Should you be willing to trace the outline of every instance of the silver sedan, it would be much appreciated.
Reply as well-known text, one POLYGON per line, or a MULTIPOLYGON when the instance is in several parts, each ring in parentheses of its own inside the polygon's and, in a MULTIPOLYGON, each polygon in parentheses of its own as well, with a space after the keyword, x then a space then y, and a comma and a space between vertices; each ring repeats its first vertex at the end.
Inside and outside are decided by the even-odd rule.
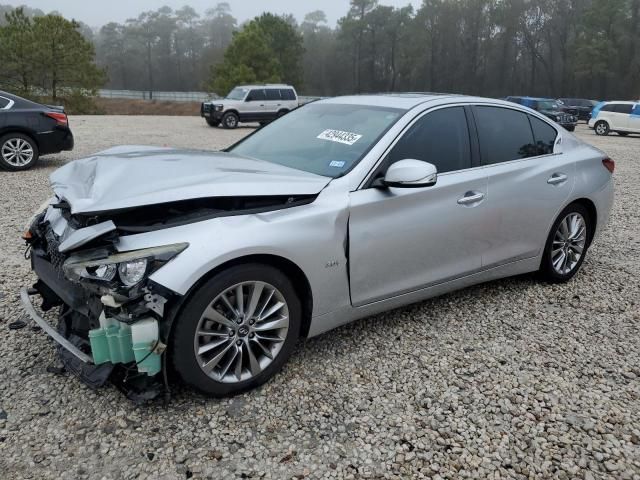
POLYGON ((54 197, 35 216, 25 236, 31 247, 31 263, 40 281, 21 295, 29 313, 63 348, 59 349, 63 362, 95 386, 118 377, 128 393, 148 398, 166 386, 166 369, 173 368, 186 383, 212 396, 230 395, 258 386, 274 376, 291 354, 299 337, 312 337, 359 318, 489 280, 535 271, 548 282, 568 282, 579 270, 591 244, 607 222, 613 199, 613 162, 604 152, 584 143, 539 113, 512 103, 475 97, 411 94, 338 97, 306 105, 269 124, 223 152, 186 151, 147 147, 118 147, 69 164, 51 174, 54 197), (60 308, 60 325, 50 326, 30 302, 33 295, 42 296, 42 309, 60 308))

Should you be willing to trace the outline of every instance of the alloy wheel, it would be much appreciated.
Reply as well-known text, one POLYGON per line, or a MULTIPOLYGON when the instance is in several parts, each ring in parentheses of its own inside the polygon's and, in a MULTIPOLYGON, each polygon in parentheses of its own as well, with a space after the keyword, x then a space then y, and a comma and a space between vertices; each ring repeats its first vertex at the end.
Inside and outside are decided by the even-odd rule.
POLYGON ((576 212, 571 212, 559 224, 554 237, 551 252, 552 265, 555 271, 561 275, 567 275, 577 266, 584 252, 587 236, 586 222, 581 214, 576 212))
POLYGON ((21 138, 9 138, 2 146, 0 153, 4 161, 8 164, 14 167, 23 167, 31 163, 34 157, 34 149, 27 141, 21 138))
POLYGON ((209 305, 202 314, 197 327, 194 339, 194 350, 198 364, 205 374, 216 381, 226 383, 235 383, 248 380, 255 377, 271 364, 281 350, 289 328, 289 309, 285 298, 277 288, 265 282, 249 281, 232 286, 220 293, 209 305))
POLYGON ((596 125, 596 133, 600 135, 605 135, 607 132, 607 127, 605 123, 603 122, 601 122, 596 125))
POLYGON ((230 128, 235 128, 237 125, 237 121, 235 116, 231 115, 227 117, 226 121, 226 125, 230 128))

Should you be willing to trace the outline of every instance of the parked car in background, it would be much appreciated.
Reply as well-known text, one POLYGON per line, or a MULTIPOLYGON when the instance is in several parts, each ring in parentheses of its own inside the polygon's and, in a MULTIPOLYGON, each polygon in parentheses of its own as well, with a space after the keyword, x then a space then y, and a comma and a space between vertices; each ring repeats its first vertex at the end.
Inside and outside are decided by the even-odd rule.
POLYGON ((505 100, 512 102, 531 108, 539 112, 559 124, 567 130, 572 132, 574 131, 578 121, 577 116, 573 113, 568 113, 556 100, 552 99, 531 97, 509 96, 505 100))
POLYGON ((588 124, 590 128, 594 129, 597 135, 607 135, 612 131, 617 133, 622 136, 626 136, 632 133, 640 133, 640 101, 635 102, 631 101, 614 101, 610 102, 604 102, 594 109, 592 117, 588 124))
POLYGON ((603 152, 577 139, 542 114, 509 102, 458 95, 390 94, 349 96, 317 101, 300 107, 220 153, 149 147, 118 147, 66 165, 51 175, 54 197, 35 216, 24 238, 29 242, 32 267, 39 279, 34 288, 20 292, 25 308, 43 330, 60 343, 67 362, 96 384, 125 368, 125 381, 144 389, 167 380, 162 369, 173 368, 186 383, 214 397, 235 394, 260 385, 276 374, 293 351, 298 339, 316 336, 353 320, 489 280, 536 271, 549 282, 568 282, 579 270, 593 241, 606 224, 613 201, 613 161, 603 152), (29 295, 40 295, 44 311, 60 305, 60 328, 54 329, 32 306, 29 295))
POLYGON ((588 122, 591 116, 592 109, 600 102, 593 100, 586 99, 568 98, 561 98, 557 100, 568 112, 577 115, 579 121, 582 120, 588 122))
POLYGON ((221 125, 225 128, 232 129, 237 127, 240 122, 258 122, 265 124, 281 116, 298 107, 299 103, 295 88, 289 85, 270 84, 266 85, 255 85, 239 86, 234 89, 224 99, 201 103, 201 116, 213 127, 221 125))
POLYGON ((74 139, 69 126, 68 118, 62 107, 42 105, 8 93, 0 90, 0 169, 12 171, 26 170, 34 166, 41 155, 58 153, 64 150, 72 150, 74 145, 74 139))

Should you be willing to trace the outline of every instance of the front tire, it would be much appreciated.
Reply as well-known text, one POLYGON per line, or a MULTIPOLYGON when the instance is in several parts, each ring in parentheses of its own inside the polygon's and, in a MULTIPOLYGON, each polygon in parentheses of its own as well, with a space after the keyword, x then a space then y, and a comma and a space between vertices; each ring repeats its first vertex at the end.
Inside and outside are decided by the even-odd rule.
POLYGON ((0 168, 10 171, 19 171, 26 170, 33 167, 37 162, 39 158, 39 151, 37 145, 29 136, 19 133, 11 133, 0 137, 0 168))
POLYGON ((604 136, 608 135, 610 131, 610 128, 607 122, 603 121, 598 121, 595 125, 595 132, 597 135, 604 136))
POLYGON ((278 372, 292 353, 300 333, 301 317, 301 303, 289 279, 281 272, 273 267, 261 264, 247 264, 233 267, 216 275, 196 291, 177 319, 171 342, 171 359, 175 369, 185 383, 213 397, 220 397, 234 395, 256 387, 266 382, 278 372))
POLYGON ((568 126, 570 127, 565 127, 567 131, 572 132, 576 131, 575 130, 575 126, 568 126))
POLYGON ((207 124, 211 127, 218 127, 220 124, 220 122, 210 118, 207 118, 206 120, 207 124))
POLYGON ((222 124, 224 128, 229 129, 233 129, 237 128, 239 121, 239 117, 233 112, 228 112, 223 116, 222 120, 222 124))
POLYGON ((586 208, 579 204, 572 204, 563 210, 554 223, 552 227, 546 243, 541 263, 540 272, 543 279, 552 283, 564 283, 572 279, 581 267, 587 253, 590 241, 591 230, 591 218, 586 208))

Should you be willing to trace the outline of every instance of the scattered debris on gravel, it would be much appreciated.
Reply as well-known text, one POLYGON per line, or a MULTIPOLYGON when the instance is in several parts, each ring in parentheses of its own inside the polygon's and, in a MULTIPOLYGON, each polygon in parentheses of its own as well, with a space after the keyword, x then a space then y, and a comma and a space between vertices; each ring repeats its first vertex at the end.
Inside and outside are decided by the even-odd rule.
POLYGON ((1 172, 0 268, 0 471, 3 478, 65 479, 312 478, 475 478, 640 479, 640 137, 597 137, 581 124, 577 135, 606 151, 616 162, 616 202, 610 225, 590 251, 581 273, 568 285, 545 285, 528 276, 489 283, 357 322, 301 344, 281 374, 263 388, 235 398, 214 401, 177 386, 170 403, 137 407, 112 387, 93 392, 68 374, 59 374, 52 342, 41 332, 9 329, 9 324, 24 318, 17 294, 20 287, 33 282, 19 237, 32 212, 50 195, 47 176, 65 162, 119 144, 145 144, 214 149, 227 146, 251 131, 248 127, 232 131, 209 128, 200 117, 71 117, 77 150, 42 159, 34 170, 15 173, 1 172))

